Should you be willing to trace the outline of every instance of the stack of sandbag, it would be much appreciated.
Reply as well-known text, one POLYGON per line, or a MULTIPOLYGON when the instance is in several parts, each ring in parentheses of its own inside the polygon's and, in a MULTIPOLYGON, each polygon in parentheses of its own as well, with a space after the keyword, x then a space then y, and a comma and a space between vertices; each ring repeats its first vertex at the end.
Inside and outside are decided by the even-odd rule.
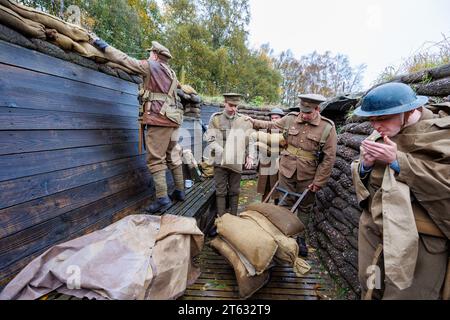
POLYGON ((17 32, 31 40, 29 47, 35 48, 48 54, 47 47, 54 45, 53 52, 56 57, 66 60, 72 60, 73 58, 66 55, 66 53, 75 53, 88 59, 92 64, 84 62, 86 66, 129 81, 140 83, 141 81, 126 66, 109 61, 102 52, 89 43, 90 37, 88 31, 76 25, 64 21, 52 15, 17 3, 11 0, 0 0, 0 26, 7 31, 10 29, 15 30, 7 33, 17 32))
POLYGON ((184 115, 187 117, 200 118, 201 114, 201 108, 202 98, 198 94, 195 89, 188 85, 182 85, 181 88, 177 90, 177 93, 180 98, 185 111, 184 115))
POLYGON ((270 268, 276 265, 290 265, 299 277, 305 274, 311 269, 307 262, 298 257, 299 249, 295 237, 304 230, 304 225, 296 216, 287 209, 270 204, 250 205, 246 211, 237 216, 227 214, 217 219, 215 223, 217 228, 218 236, 211 242, 211 246, 217 250, 230 264, 234 269, 239 289, 240 298, 246 299, 250 297, 265 285, 269 279, 270 268))
POLYGON ((415 91, 419 95, 423 95, 435 97, 448 97, 450 94, 450 64, 446 64, 441 66, 440 66, 429 69, 422 70, 418 72, 410 74, 396 76, 394 79, 390 80, 390 82, 401 82, 410 85, 415 91))

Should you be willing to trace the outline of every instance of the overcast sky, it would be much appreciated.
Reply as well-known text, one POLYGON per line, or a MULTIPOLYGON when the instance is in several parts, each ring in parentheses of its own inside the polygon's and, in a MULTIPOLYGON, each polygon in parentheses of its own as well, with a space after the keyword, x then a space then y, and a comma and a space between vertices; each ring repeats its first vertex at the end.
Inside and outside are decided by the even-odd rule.
POLYGON ((334 53, 342 53, 348 55, 352 66, 364 63, 368 66, 364 79, 366 89, 388 65, 400 66, 403 58, 407 58, 423 47, 424 43, 443 41, 442 33, 450 37, 450 0, 310 0, 250 0, 252 18, 250 26, 250 45, 255 48, 268 42, 277 54, 290 48, 296 57, 316 51, 323 53, 328 50, 334 53))

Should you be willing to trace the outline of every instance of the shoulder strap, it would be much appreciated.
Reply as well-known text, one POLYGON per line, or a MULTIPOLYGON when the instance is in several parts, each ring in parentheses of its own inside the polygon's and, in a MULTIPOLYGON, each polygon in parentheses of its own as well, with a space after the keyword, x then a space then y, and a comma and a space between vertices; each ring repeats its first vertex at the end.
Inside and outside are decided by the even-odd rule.
POLYGON ((171 85, 167 94, 168 96, 173 97, 174 95, 174 93, 177 87, 178 81, 176 75, 176 74, 173 70, 163 63, 161 63, 161 67, 168 73, 172 81, 171 85))
POLYGON ((293 123, 295 119, 295 117, 291 117, 289 116, 294 114, 288 114, 288 118, 286 122, 286 125, 285 130, 287 130, 288 131, 293 123))
POLYGON ((173 96, 174 93, 177 87, 178 82, 175 72, 174 73, 171 69, 172 77, 173 75, 172 81, 168 94, 169 96, 173 96))
POLYGON ((322 135, 320 142, 321 148, 323 148, 323 147, 326 143, 333 127, 328 121, 322 135))
POLYGON ((216 128, 219 128, 220 126, 220 118, 219 120, 220 113, 217 113, 213 115, 213 123, 216 128))

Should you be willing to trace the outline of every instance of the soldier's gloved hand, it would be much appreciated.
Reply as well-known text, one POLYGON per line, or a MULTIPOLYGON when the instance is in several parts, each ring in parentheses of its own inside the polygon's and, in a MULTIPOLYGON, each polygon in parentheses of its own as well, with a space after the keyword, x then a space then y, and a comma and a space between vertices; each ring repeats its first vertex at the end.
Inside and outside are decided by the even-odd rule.
POLYGON ((99 49, 104 52, 109 45, 108 43, 107 43, 103 40, 99 38, 100 39, 95 40, 94 42, 94 46, 95 46, 99 49))
POLYGON ((104 52, 105 50, 109 45, 108 43, 107 43, 102 39, 97 36, 93 33, 91 33, 89 34, 90 40, 90 44, 94 46, 104 52))

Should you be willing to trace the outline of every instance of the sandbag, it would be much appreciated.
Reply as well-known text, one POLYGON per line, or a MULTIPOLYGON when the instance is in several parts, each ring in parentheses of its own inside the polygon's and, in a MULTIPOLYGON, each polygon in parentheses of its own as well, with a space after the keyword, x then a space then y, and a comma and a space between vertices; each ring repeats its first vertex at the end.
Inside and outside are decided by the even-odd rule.
POLYGON ((218 251, 228 262, 233 268, 235 273, 237 282, 239 289, 239 296, 243 299, 248 299, 261 288, 266 285, 269 280, 269 271, 265 271, 265 272, 259 275, 251 277, 247 276, 247 270, 244 265, 239 258, 237 253, 231 248, 229 244, 219 237, 217 237, 211 241, 210 245, 218 251))
POLYGON ((126 67, 122 65, 112 62, 107 62, 106 65, 114 69, 119 69, 129 74, 134 74, 136 73, 132 71, 126 67))
POLYGON ((277 244, 270 234, 269 234, 259 226, 255 222, 228 214, 225 214, 223 217, 217 218, 215 223, 217 227, 218 234, 232 245, 237 250, 254 266, 257 275, 261 274, 267 270, 278 248, 277 244))
POLYGON ((0 5, 0 19, 1 23, 27 36, 34 38, 44 39, 46 38, 44 25, 22 17, 12 10, 4 6, 0 5))
POLYGON ((274 205, 272 204, 260 203, 258 204, 253 204, 245 208, 249 211, 256 211, 260 213, 268 219, 273 224, 285 235, 289 237, 295 236, 299 234, 305 230, 305 226, 295 214, 291 212, 286 208, 274 205))
POLYGON ((306 261, 299 257, 298 258, 299 249, 298 245, 295 239, 285 235, 273 224, 264 216, 260 213, 256 211, 247 211, 240 214, 239 216, 245 219, 248 219, 255 222, 263 229, 273 237, 277 244, 278 248, 274 257, 283 262, 288 264, 293 267, 293 269, 297 276, 301 276, 305 274, 310 271, 311 267, 306 261))
POLYGON ((21 5, 10 0, 0 0, 0 4, 12 10, 22 17, 26 18, 43 25, 51 29, 56 29, 58 32, 63 34, 75 41, 89 41, 89 35, 87 31, 78 26, 71 24, 60 19, 56 17, 41 11, 21 5))
POLYGON ((192 86, 188 85, 183 85, 182 84, 181 89, 185 94, 191 95, 189 94, 193 94, 197 95, 197 92, 196 91, 192 86))
POLYGON ((80 54, 80 55, 87 56, 87 51, 83 47, 83 46, 78 43, 74 41, 70 38, 64 35, 57 32, 57 30, 53 29, 46 29, 45 32, 48 40, 53 43, 57 45, 64 50, 69 51, 74 51, 80 54))
POLYGON ((190 109, 192 113, 202 114, 201 113, 201 109, 197 107, 191 107, 190 109))

